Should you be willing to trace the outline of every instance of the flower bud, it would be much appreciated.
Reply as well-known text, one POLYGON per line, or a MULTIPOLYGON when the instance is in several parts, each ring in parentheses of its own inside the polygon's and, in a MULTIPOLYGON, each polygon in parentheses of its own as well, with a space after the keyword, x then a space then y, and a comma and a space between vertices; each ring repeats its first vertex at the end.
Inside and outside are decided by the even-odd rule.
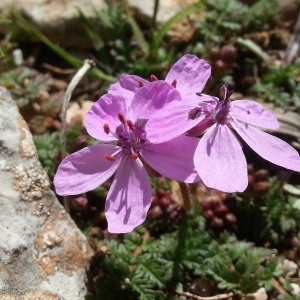
POLYGON ((221 218, 215 217, 214 217, 211 222, 211 226, 216 229, 219 229, 223 227, 224 226, 224 222, 221 218))

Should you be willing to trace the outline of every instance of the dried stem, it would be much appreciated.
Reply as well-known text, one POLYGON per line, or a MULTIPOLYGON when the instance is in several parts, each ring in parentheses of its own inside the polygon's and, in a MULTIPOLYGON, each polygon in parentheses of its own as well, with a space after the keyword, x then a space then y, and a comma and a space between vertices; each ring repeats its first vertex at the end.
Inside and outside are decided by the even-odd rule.
POLYGON ((182 182, 178 182, 179 184, 179 185, 183 200, 183 206, 185 210, 190 210, 191 208, 191 201, 190 196, 187 185, 186 184, 182 182))
MULTIPOLYGON (((78 71, 73 78, 70 83, 65 94, 61 115, 61 128, 60 132, 61 152, 61 156, 62 160, 65 157, 66 153, 66 118, 68 106, 74 89, 77 85, 78 83, 81 79, 94 63, 92 60, 86 59, 83 65, 78 71)), ((66 196, 63 199, 64 207, 67 213, 71 212, 70 211, 69 204, 66 196)))
POLYGON ((176 291, 175 290, 176 294, 184 296, 197 300, 222 300, 229 299, 233 297, 233 293, 225 294, 221 294, 210 297, 202 297, 188 292, 176 291))

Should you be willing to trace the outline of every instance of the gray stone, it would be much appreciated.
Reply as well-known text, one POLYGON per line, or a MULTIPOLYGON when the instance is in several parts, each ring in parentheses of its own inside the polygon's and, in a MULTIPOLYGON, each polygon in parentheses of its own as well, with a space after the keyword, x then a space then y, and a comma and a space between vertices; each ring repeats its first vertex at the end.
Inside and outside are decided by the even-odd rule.
POLYGON ((87 269, 92 252, 85 237, 76 226, 59 202, 50 188, 50 183, 38 160, 32 137, 24 120, 20 115, 16 106, 7 91, 0 87, 0 220, 0 299, 20 299, 25 300, 46 299, 83 300, 86 293, 85 281, 87 269))
MULTIPOLYGON (((27 1, 21 0, 0 0, 0 18, 9 17, 11 11, 22 15, 41 31, 53 42, 65 47, 72 47, 87 48, 91 47, 91 42, 87 34, 82 25, 78 10, 80 9, 87 19, 95 21, 97 18, 97 12, 107 7, 105 0, 63 0, 59 1, 55 0, 31 0, 27 1)), ((0 26, 0 33, 8 32, 9 28, 4 26, 0 26)))

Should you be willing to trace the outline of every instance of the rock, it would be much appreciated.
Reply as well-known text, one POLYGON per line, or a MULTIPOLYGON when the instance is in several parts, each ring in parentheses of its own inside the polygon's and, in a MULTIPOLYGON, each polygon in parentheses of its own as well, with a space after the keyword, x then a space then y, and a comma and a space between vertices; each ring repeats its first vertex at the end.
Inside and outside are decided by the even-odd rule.
MULTIPOLYGON (((97 21, 97 12, 107 7, 105 0, 65 0, 61 1, 51 0, 30 0, 30 5, 27 1, 21 0, 0 0, 0 19, 4 17, 9 17, 11 10, 22 15, 41 31, 53 42, 65 47, 70 47, 87 48, 91 47, 91 41, 85 31, 78 13, 80 9, 87 18, 92 21, 97 21)), ((9 29, 1 25, 0 33, 8 32, 9 29)))
POLYGON ((86 293, 85 281, 87 269, 92 252, 86 239, 65 211, 50 188, 50 183, 38 160, 32 137, 16 106, 7 91, 0 87, 0 180, 1 184, 0 199, 0 299, 36 300, 41 299, 54 300, 83 300, 86 293))
POLYGON ((268 298, 268 296, 266 292, 265 288, 260 288, 260 289, 256 291, 257 292, 251 294, 247 294, 243 299, 244 300, 267 300, 268 298))
MULTIPOLYGON (((98 13, 107 7, 107 1, 103 0, 66 0, 62 1, 50 0, 31 0, 29 5, 27 1, 21 0, 0 0, 0 18, 9 18, 11 11, 22 15, 33 25, 40 30, 53 42, 65 47, 87 49, 92 47, 92 43, 87 33, 84 28, 78 12, 79 8, 87 19, 95 25, 100 35, 105 37, 107 34, 101 28, 98 13)), ((159 10, 157 16, 157 21, 160 25, 189 5, 199 0, 165 0, 160 2, 159 10)), ((186 41, 190 39, 195 31, 195 24, 199 17, 199 15, 191 15, 189 18, 175 25, 170 32, 170 36, 175 40, 186 41)), ((144 23, 150 23, 153 15, 154 1, 136 0, 127 0, 130 9, 138 20, 144 23)), ((0 33, 4 34, 10 31, 9 27, 2 24, 0 28, 0 33)), ((200 16, 204 14, 201 11, 200 16)), ((113 1, 118 4, 117 0, 113 1)))
MULTIPOLYGON (((185 42, 190 40, 194 34, 196 29, 195 24, 203 17, 204 13, 203 11, 199 11, 199 13, 191 15, 186 19, 180 22, 173 27, 169 33, 169 35, 173 41, 185 42)), ((194 4, 200 0, 165 0, 159 2, 159 6, 157 15, 156 20, 159 26, 188 6, 194 4)), ((152 20, 154 9, 154 5, 155 1, 133 0, 127 0, 129 6, 134 16, 139 22, 144 23, 150 25, 152 20)))

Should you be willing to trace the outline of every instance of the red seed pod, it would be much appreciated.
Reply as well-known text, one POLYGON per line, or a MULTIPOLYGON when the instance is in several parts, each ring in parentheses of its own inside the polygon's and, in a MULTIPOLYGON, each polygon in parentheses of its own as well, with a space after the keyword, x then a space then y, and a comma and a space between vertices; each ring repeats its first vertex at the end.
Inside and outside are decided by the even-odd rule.
POLYGON ((203 201, 202 203, 201 201, 201 206, 203 211, 210 210, 212 208, 211 201, 203 201))
POLYGON ((152 206, 160 204, 159 203, 159 198, 157 196, 153 196, 152 199, 152 206))
POLYGON ((237 52, 235 47, 231 45, 225 45, 227 46, 223 46, 221 50, 221 57, 223 61, 227 64, 230 64, 234 62, 236 58, 237 52))
POLYGON ((212 210, 208 209, 208 210, 203 211, 203 216, 206 218, 204 219, 211 220, 214 216, 214 212, 212 210))
POLYGON ((224 219, 227 224, 232 225, 236 223, 236 218, 232 213, 228 213, 226 214, 224 219))
POLYGON ((162 189, 158 189, 156 192, 156 196, 160 198, 161 197, 165 197, 167 195, 167 191, 162 189))
POLYGON ((210 52, 210 59, 213 61, 215 61, 219 59, 221 54, 220 49, 219 47, 213 47, 210 52))
POLYGON ((216 208, 214 211, 215 215, 219 216, 220 217, 224 216, 229 211, 228 207, 222 204, 217 207, 216 208))
POLYGON ((248 175, 248 188, 251 189, 252 189, 254 184, 255 184, 255 179, 253 175, 248 175))
POLYGON ((211 208, 211 209, 215 210, 220 204, 221 206, 221 201, 218 199, 212 199, 214 200, 210 200, 211 208))
POLYGON ((159 199, 159 203, 161 206, 162 207, 167 207, 172 203, 172 199, 169 197, 163 197, 159 199))
POLYGON ((214 229, 219 229, 223 227, 224 226, 224 222, 221 218, 215 217, 214 217, 211 222, 211 227, 216 228, 214 229))
POLYGON ((264 169, 261 169, 255 172, 254 173, 253 175, 256 181, 263 181, 267 179, 268 179, 269 175, 268 171, 264 169))
POLYGON ((154 205, 149 212, 150 217, 155 218, 157 218, 161 216, 163 212, 162 211, 161 207, 158 205, 154 205))
POLYGON ((247 167, 248 174, 252 174, 254 172, 254 168, 252 164, 248 164, 247 167))
POLYGON ((262 182, 256 182, 253 186, 252 191, 255 193, 262 194, 267 193, 270 187, 270 184, 266 182, 260 181, 262 182))

